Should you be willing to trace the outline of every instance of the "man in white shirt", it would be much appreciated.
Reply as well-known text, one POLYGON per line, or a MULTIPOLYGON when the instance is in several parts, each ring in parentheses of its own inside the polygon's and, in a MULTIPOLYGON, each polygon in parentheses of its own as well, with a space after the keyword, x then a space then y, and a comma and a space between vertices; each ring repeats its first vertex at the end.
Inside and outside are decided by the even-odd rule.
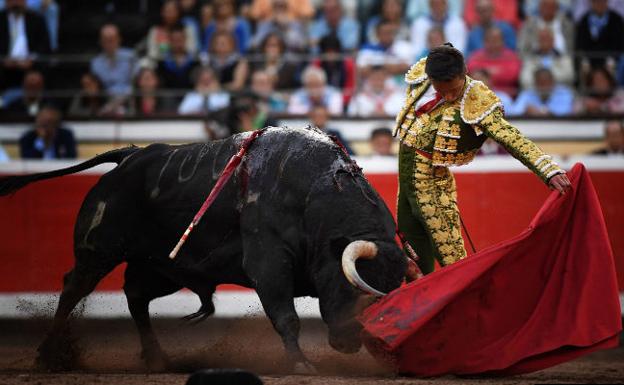
POLYGON ((352 116, 370 117, 373 116, 394 116, 399 112, 404 100, 404 93, 400 92, 399 88, 390 81, 386 69, 382 66, 375 66, 370 69, 363 87, 356 94, 349 104, 348 114, 352 116))
POLYGON ((0 75, 0 89, 20 86, 24 73, 33 67, 38 55, 50 54, 50 42, 47 28, 44 19, 36 13, 26 9, 25 0, 6 0, 6 10, 0 11, 0 57, 6 58, 2 62, 3 70, 0 75))
POLYGON ((467 29, 463 20, 457 16, 453 16, 449 14, 447 0, 429 0, 430 11, 430 15, 417 18, 412 25, 411 39, 412 43, 413 51, 420 54, 426 48, 426 41, 428 30, 435 26, 439 26, 443 28, 444 34, 449 42, 459 51, 464 52, 466 43, 467 29))
POLYGON ((377 30, 378 43, 372 44, 366 44, 362 46, 357 56, 356 63, 360 75, 366 75, 372 66, 384 66, 389 74, 393 75, 402 74, 409 68, 414 59, 414 52, 410 43, 406 41, 396 39, 397 31, 396 25, 386 21, 380 21, 376 28, 377 30))
POLYGON ((303 71, 302 78, 303 87, 291 95, 288 107, 288 113, 297 115, 306 114, 316 105, 321 105, 327 108, 332 115, 338 115, 343 113, 343 95, 339 90, 331 86, 327 85, 327 77, 323 69, 313 66, 309 66, 303 71))

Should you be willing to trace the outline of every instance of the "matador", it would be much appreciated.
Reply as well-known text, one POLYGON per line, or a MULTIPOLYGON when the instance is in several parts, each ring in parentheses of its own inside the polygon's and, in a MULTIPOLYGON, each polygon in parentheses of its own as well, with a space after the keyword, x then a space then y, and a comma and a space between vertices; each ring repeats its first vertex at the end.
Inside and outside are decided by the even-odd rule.
POLYGON ((404 77, 408 85, 406 101, 396 120, 394 135, 400 139, 399 163, 398 226, 419 256, 418 264, 424 275, 434 270, 434 257, 442 267, 466 258, 460 223, 455 180, 448 167, 464 165, 472 161, 481 146, 487 138, 492 138, 539 177, 549 186, 563 194, 570 188, 570 182, 565 173, 552 158, 505 120, 501 101, 485 84, 467 76, 463 55, 449 43, 432 49, 427 57, 422 59, 412 66, 404 77))

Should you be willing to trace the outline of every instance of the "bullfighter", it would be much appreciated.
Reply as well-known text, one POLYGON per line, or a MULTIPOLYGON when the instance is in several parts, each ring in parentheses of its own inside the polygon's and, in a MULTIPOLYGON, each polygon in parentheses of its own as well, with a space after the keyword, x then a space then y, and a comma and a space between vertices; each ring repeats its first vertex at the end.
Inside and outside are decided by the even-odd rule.
POLYGON ((487 138, 491 138, 500 144, 551 188, 563 194, 572 186, 564 170, 548 155, 505 120, 501 101, 485 84, 467 76, 463 54, 447 43, 431 50, 428 56, 412 66, 405 76, 405 80, 408 85, 406 101, 396 120, 394 135, 400 139, 399 164, 398 226, 419 256, 418 264, 424 275, 433 271, 435 257, 441 266, 452 264, 466 257, 460 224, 455 180, 448 167, 464 165, 472 161, 481 146, 487 138))

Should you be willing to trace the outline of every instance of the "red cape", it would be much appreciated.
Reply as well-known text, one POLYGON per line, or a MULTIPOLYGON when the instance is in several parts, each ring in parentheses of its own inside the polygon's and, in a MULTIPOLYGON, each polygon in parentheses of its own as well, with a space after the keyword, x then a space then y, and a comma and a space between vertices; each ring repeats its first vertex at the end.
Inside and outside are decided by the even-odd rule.
POLYGON ((582 164, 577 164, 569 174, 573 186, 572 191, 561 197, 556 191, 550 195, 527 229, 516 237, 483 250, 459 262, 434 272, 419 280, 395 290, 365 310, 360 319, 364 327, 363 336, 365 345, 374 356, 393 365, 399 373, 421 376, 486 373, 507 375, 531 372, 561 363, 597 349, 615 347, 622 327, 617 284, 612 252, 599 202, 588 173, 582 164))

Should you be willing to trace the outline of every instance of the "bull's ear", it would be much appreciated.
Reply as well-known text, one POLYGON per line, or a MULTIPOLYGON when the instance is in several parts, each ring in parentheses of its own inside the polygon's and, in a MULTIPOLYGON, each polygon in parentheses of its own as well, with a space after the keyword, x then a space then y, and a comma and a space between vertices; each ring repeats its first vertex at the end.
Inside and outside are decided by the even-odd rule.
POLYGON ((347 246, 348 246, 351 241, 348 238, 344 237, 337 237, 339 238, 335 238, 330 241, 330 248, 332 255, 333 256, 338 259, 341 259, 342 257, 343 252, 347 246))

